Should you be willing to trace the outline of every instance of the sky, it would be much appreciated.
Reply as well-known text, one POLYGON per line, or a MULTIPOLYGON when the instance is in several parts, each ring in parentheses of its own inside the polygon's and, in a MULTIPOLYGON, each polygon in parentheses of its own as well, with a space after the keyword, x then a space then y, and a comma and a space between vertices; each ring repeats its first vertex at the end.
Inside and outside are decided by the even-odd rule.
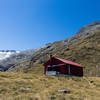
POLYGON ((57 41, 62 40, 75 35, 77 31, 85 25, 94 21, 100 21, 100 0, 0 0, 0 50, 24 50, 28 49, 37 48, 41 47, 48 43, 51 43, 57 41))

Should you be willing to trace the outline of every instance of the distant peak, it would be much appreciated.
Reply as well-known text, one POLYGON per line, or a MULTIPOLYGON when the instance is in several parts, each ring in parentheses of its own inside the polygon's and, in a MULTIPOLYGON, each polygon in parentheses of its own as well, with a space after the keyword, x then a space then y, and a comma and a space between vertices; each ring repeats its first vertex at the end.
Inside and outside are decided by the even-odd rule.
POLYGON ((87 25, 89 26, 100 25, 100 21, 95 21, 89 24, 87 25))
POLYGON ((14 52, 15 53, 20 51, 12 50, 0 50, 0 52, 14 52))
POLYGON ((100 21, 95 21, 85 26, 78 31, 76 35, 80 35, 78 36, 82 35, 89 34, 95 31, 99 30, 100 32, 100 21))

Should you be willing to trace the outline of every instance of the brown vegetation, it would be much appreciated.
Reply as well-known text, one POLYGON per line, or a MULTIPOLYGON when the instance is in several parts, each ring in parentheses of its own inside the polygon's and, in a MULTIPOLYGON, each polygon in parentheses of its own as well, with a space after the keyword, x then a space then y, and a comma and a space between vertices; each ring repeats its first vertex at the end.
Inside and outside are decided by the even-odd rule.
POLYGON ((93 77, 91 78, 87 77, 89 78, 82 77, 84 78, 72 77, 61 77, 47 76, 43 76, 36 74, 27 74, 19 73, 5 72, 1 72, 0 75, 0 100, 99 100, 100 98, 100 78, 93 77), (60 93, 57 91, 61 89, 66 89, 72 91, 69 93, 60 93))

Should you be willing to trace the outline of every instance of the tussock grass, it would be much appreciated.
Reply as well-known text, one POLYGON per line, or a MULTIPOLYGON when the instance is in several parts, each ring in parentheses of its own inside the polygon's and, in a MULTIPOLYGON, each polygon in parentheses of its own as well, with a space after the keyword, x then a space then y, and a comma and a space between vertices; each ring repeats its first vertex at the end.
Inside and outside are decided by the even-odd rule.
POLYGON ((76 77, 62 77, 48 76, 32 74, 15 73, 11 72, 0 72, 0 100, 100 100, 100 78, 94 77, 82 77, 84 78, 76 77), (60 89, 66 89, 71 91, 71 92, 67 94, 63 93, 58 93, 59 88, 60 89))

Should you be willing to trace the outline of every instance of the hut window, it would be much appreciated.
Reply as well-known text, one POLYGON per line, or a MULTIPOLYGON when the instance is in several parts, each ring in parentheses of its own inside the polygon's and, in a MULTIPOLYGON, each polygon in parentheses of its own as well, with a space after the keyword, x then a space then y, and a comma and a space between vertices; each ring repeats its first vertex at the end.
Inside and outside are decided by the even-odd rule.
POLYGON ((47 69, 47 71, 58 71, 58 67, 56 66, 48 66, 47 69))

